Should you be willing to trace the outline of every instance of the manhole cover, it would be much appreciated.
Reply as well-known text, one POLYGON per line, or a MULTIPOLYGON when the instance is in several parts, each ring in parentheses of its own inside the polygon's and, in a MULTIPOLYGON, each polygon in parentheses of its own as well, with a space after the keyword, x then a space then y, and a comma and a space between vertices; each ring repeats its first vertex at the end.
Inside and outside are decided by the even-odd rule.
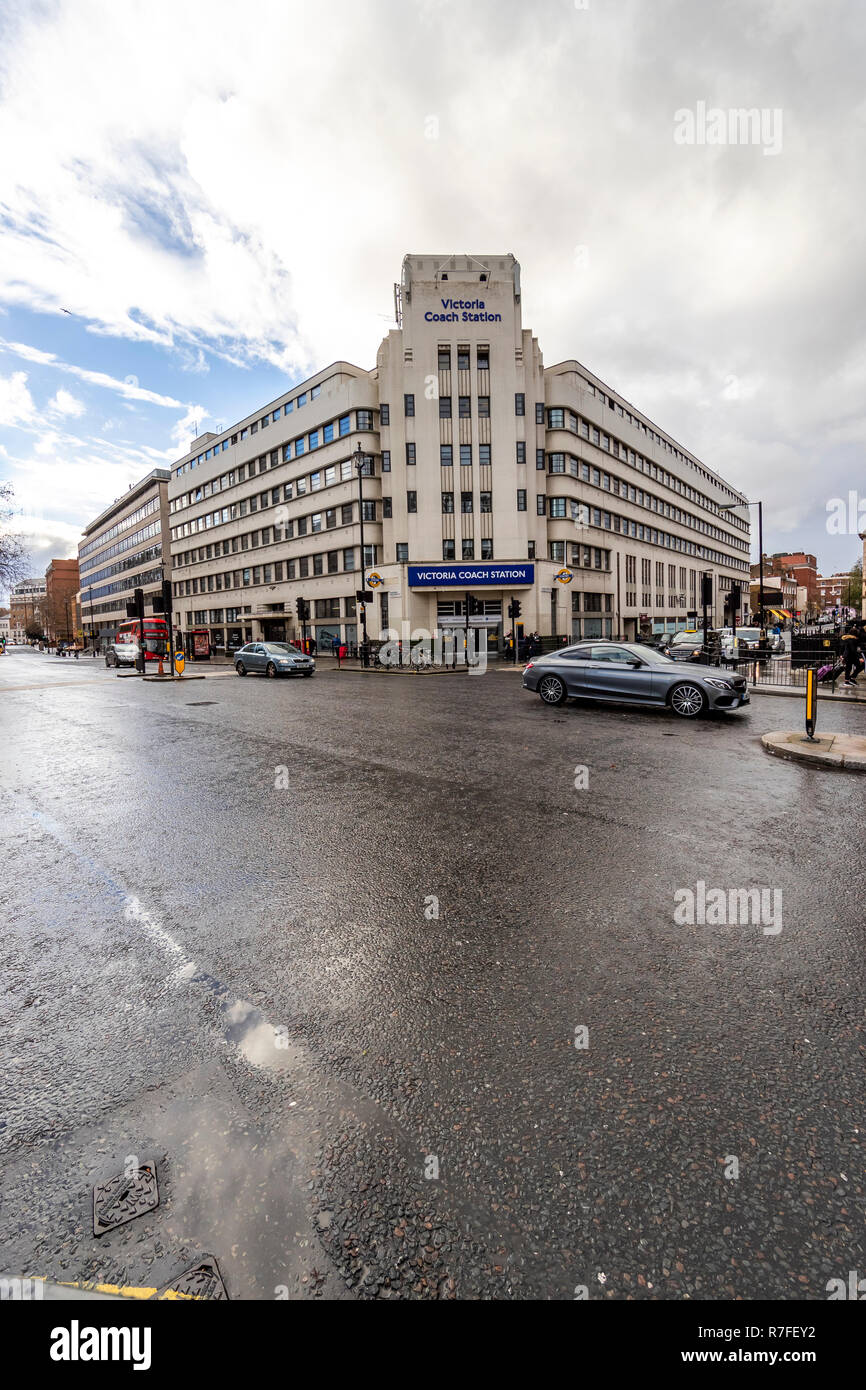
POLYGON ((198 702, 186 702, 188 707, 199 707, 209 705, 213 705, 217 703, 216 701, 202 701, 198 702))
POLYGON ((93 1225, 94 1235, 99 1236, 157 1207, 159 1198, 156 1168, 154 1164, 145 1163, 137 1167, 132 1175, 120 1174, 105 1183, 96 1185, 93 1190, 93 1225))
POLYGON ((163 1298, 168 1292, 175 1292, 196 1299, 228 1301, 228 1295, 215 1258, 206 1254, 194 1265, 164 1287, 158 1297, 163 1298))

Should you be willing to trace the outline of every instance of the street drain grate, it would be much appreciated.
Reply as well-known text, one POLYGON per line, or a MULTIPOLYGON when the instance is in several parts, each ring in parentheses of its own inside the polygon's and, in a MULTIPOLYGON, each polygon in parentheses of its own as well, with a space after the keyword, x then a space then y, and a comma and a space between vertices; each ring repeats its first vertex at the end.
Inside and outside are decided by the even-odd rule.
POLYGON ((186 702, 188 707, 200 707, 209 705, 213 705, 217 703, 216 701, 201 701, 197 702, 186 702))
POLYGON ((159 1298, 164 1298, 167 1293, 174 1292, 192 1298, 215 1301, 228 1301, 229 1297, 215 1258, 210 1255, 205 1255, 194 1265, 164 1287, 159 1294, 159 1298))
POLYGON ((94 1235, 99 1236, 128 1222, 136 1217, 156 1208, 159 1202, 159 1195, 156 1168, 154 1164, 144 1163, 136 1168, 131 1176, 123 1172, 105 1183, 93 1187, 93 1225, 94 1235))

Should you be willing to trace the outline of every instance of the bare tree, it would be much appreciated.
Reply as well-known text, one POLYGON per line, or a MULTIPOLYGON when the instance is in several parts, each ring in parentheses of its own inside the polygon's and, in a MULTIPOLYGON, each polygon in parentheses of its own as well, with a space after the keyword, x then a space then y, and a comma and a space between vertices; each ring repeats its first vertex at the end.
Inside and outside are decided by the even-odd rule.
POLYGON ((22 537, 11 529, 10 523, 14 513, 14 491, 10 483, 2 483, 0 487, 0 589, 9 590, 26 574, 28 567, 28 554, 22 537))

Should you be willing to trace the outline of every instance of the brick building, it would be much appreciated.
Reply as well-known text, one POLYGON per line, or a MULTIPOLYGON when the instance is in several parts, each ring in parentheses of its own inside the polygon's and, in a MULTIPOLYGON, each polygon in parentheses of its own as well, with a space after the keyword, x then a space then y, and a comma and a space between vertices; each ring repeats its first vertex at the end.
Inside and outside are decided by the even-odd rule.
POLYGON ((46 634, 51 642, 75 640, 76 626, 76 597, 79 587, 79 570, 77 558, 52 560, 47 568, 45 578, 44 621, 46 634))
POLYGON ((817 610, 819 603, 818 577, 817 560, 815 556, 804 552, 776 553, 764 559, 764 575, 786 576, 792 574, 798 585, 804 586, 807 591, 809 609, 817 610))

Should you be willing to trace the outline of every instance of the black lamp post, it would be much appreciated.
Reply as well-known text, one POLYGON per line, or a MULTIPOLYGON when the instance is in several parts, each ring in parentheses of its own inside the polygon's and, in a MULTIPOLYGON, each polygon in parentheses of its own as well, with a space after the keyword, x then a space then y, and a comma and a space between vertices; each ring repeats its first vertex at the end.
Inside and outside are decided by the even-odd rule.
POLYGON ((720 507, 721 511, 733 510, 740 506, 757 506, 758 512, 759 575, 759 626, 761 630, 761 638, 765 638, 764 623, 764 562, 762 516, 762 502, 758 500, 739 503, 725 504, 720 507))
MULTIPOLYGON (((358 474, 359 488, 360 553, 361 562, 361 590, 362 594, 366 591, 365 574, 365 564, 363 480, 365 461, 365 457, 359 440, 353 455, 353 461, 358 474)), ((368 641, 366 611, 366 601, 362 599, 361 604, 362 646, 362 663, 366 666, 368 662, 368 641)))

